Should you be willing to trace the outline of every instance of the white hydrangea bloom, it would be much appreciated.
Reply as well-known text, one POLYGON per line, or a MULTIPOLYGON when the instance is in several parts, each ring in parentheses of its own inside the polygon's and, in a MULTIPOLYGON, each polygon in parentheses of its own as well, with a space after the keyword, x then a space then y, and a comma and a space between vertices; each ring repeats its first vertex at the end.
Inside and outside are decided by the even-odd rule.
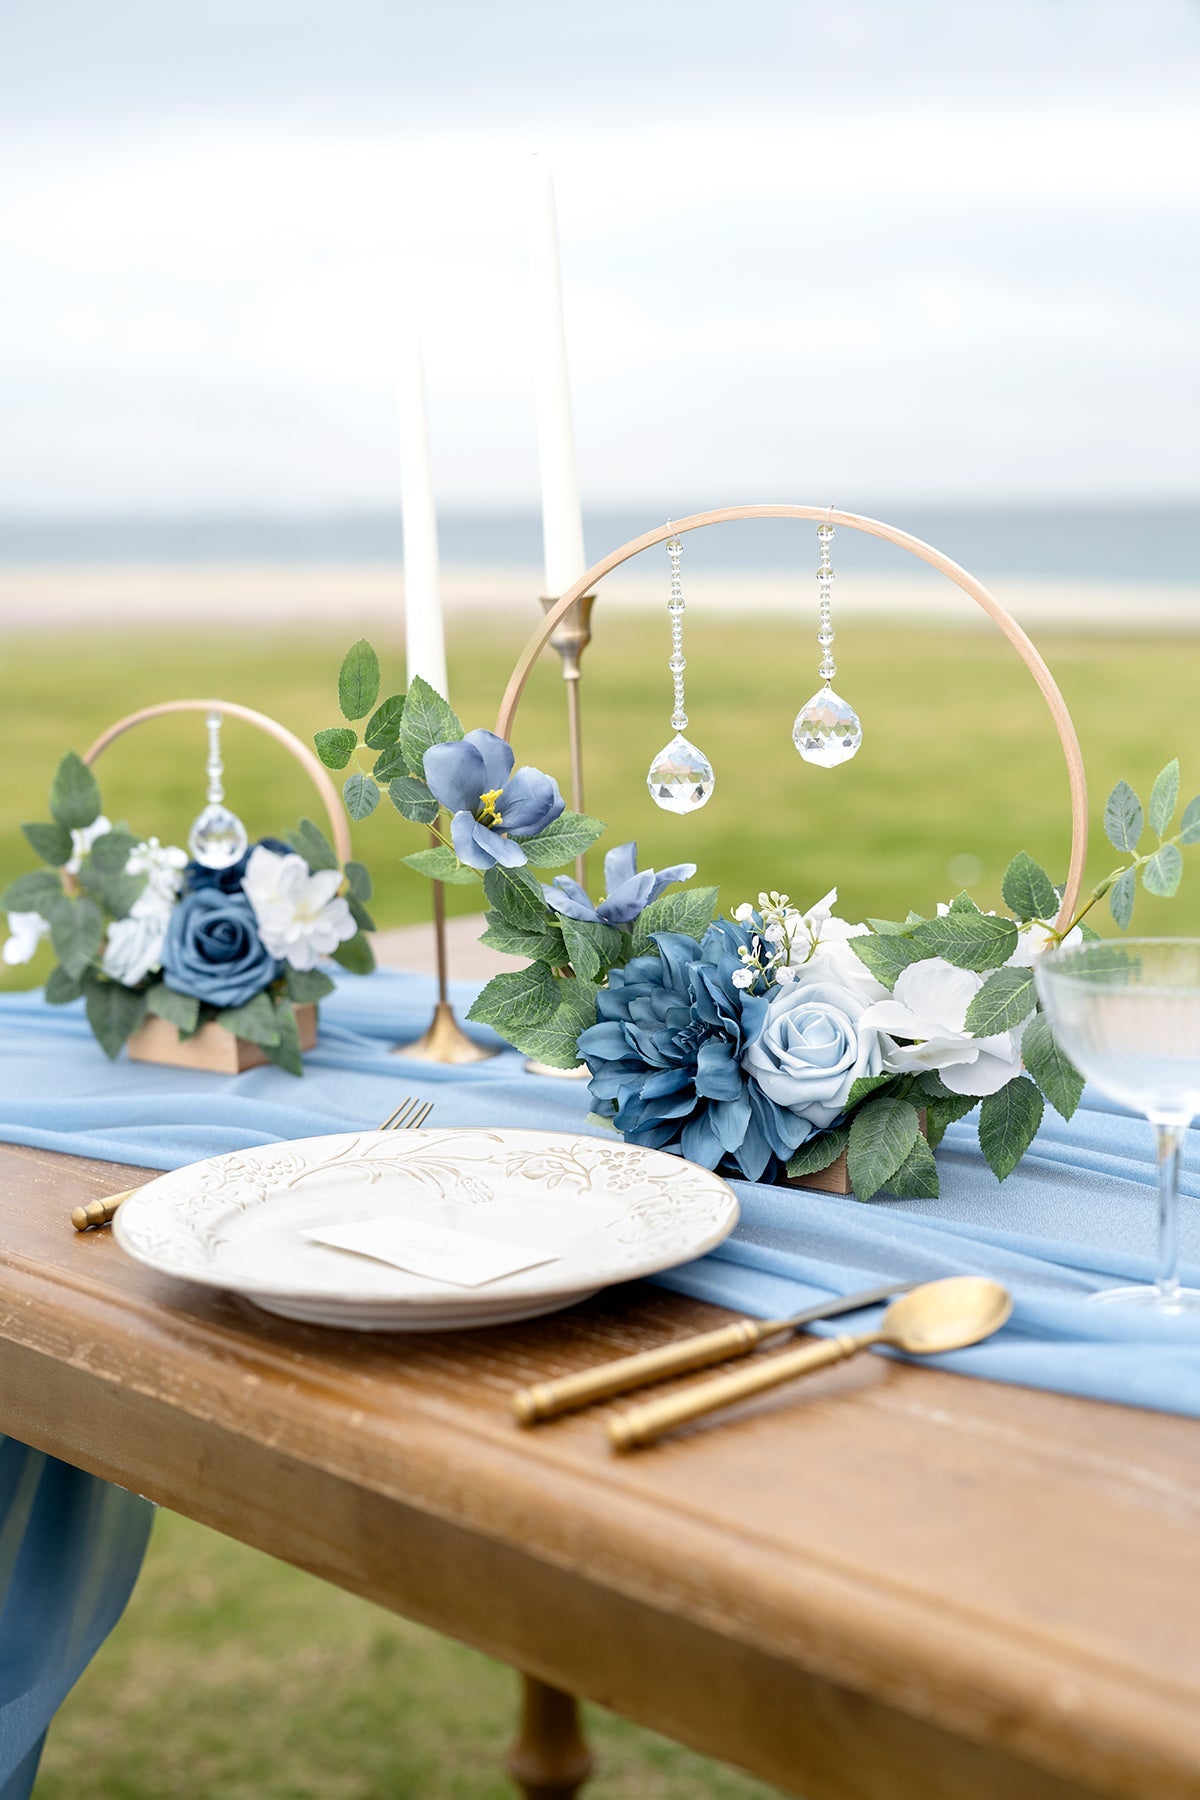
POLYGON ((41 940, 49 934, 50 924, 36 912, 14 912, 7 915, 8 926, 10 934, 3 947, 3 962, 11 967, 28 963, 33 957, 41 940))
POLYGON ((330 955, 340 943, 354 937, 357 928, 346 900, 335 892, 343 880, 339 870, 324 870, 311 873, 303 859, 295 854, 280 855, 260 845, 251 853, 242 885, 254 911, 261 939, 271 955, 286 961, 296 970, 310 971, 321 957, 330 955))

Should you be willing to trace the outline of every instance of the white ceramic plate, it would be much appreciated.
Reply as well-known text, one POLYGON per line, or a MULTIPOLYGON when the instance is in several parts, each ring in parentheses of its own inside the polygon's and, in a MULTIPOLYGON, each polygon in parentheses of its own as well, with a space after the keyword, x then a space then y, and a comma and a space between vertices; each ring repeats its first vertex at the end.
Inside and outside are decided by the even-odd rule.
POLYGON ((496 1324, 537 1316, 577 1302, 612 1283, 654 1273, 704 1254, 727 1236, 738 1219, 737 1199, 723 1179, 680 1158, 606 1137, 531 1130, 436 1129, 411 1132, 363 1132, 293 1141, 216 1157, 161 1176, 127 1198, 114 1218, 114 1235, 127 1253, 159 1272, 233 1292, 276 1314, 316 1323, 366 1330, 441 1330, 496 1324), (303 1233, 394 1210, 413 1221, 556 1252, 555 1260, 468 1289, 429 1279, 387 1264, 309 1241, 303 1233))

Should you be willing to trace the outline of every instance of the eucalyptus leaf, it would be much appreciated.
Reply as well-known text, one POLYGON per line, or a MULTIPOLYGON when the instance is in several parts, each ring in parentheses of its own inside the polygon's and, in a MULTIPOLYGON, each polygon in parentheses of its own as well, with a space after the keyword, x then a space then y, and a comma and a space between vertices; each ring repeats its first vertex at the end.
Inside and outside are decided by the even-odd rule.
POLYGON ((147 991, 146 998, 149 1012, 175 1025, 183 1037, 193 1035, 199 1026, 200 1002, 197 997, 180 993, 160 982, 147 991))
POLYGON ((1155 780, 1151 794, 1148 811, 1150 825, 1160 840, 1165 836, 1177 806, 1180 783, 1180 767, 1178 758, 1174 758, 1160 772, 1155 780))
POLYGON ((74 900, 63 901, 56 908, 51 923, 52 943, 61 963, 69 975, 78 979, 98 963, 104 932, 104 917, 94 900, 85 896, 74 900))
POLYGON ((1046 920, 1055 918, 1059 908, 1059 898, 1051 878, 1041 866, 1025 852, 1021 850, 1009 864, 1002 879, 1002 893, 1005 903, 1016 917, 1022 920, 1046 920))
POLYGON ((22 824, 21 830, 33 850, 41 859, 52 867, 60 867, 70 860, 73 846, 70 832, 68 828, 56 822, 31 822, 22 824))
POLYGON ((320 969, 298 970, 289 967, 285 974, 287 997, 296 1004, 316 1003, 335 990, 336 984, 327 973, 320 969))
POLYGON ((1188 802, 1182 817, 1179 835, 1181 843, 1190 844, 1200 841, 1200 795, 1188 802))
POLYGON ((1034 976, 1031 968, 1003 967, 989 975, 968 1006, 964 1023, 965 1030, 978 1038, 988 1037, 1013 1030, 1028 1016, 1035 1006, 1034 976))
POLYGON ((377 928, 374 918, 365 906, 352 893, 346 896, 348 908, 355 923, 360 931, 374 932, 377 928))
POLYGON ((661 895, 642 911, 633 926, 633 955, 643 955, 654 949, 652 933, 667 932, 688 936, 698 940, 702 938, 715 913, 719 889, 712 886, 674 890, 661 895))
POLYGON ((280 1032, 275 1005, 269 992, 262 992, 240 1006, 220 1009, 215 1022, 234 1035, 265 1048, 280 1043, 280 1032))
POLYGON ((84 829, 92 824, 102 811, 100 790, 93 774, 76 753, 70 751, 61 761, 54 777, 50 797, 50 806, 54 819, 63 827, 69 829, 84 829))
POLYGON ((111 1059, 115 1059, 129 1038, 142 1022, 146 1011, 146 994, 131 990, 111 981, 98 979, 87 982, 85 993, 85 1008, 89 1026, 104 1052, 111 1059))
POLYGON ((919 1134, 919 1120, 916 1108, 907 1100, 892 1096, 880 1096, 869 1100, 853 1115, 847 1149, 848 1171, 853 1192, 859 1200, 866 1201, 886 1186, 907 1158, 919 1134))
POLYGON ((1114 920, 1122 931, 1126 930, 1130 924, 1136 893, 1136 870, 1130 868, 1122 874, 1109 890, 1108 897, 1110 909, 1114 920))
POLYGON ((16 878, 8 887, 0 898, 0 909, 13 913, 33 912, 48 920, 66 900, 60 876, 48 869, 29 871, 16 878))
POLYGON ((51 971, 45 983, 44 998, 48 1005, 62 1005, 71 1003, 79 999, 85 991, 84 984, 80 979, 70 976, 60 964, 51 971))
POLYGON ((322 764, 332 770, 340 770, 346 767, 358 747, 358 732, 350 727, 333 727, 315 733, 314 744, 322 764))
POLYGON ((340 668, 338 683, 339 705, 344 717, 352 723, 363 718, 374 708, 379 693, 380 671, 377 654, 367 640, 359 639, 347 653, 340 668))
POLYGON ((403 694, 395 694, 384 700, 370 718, 364 731, 364 740, 368 748, 381 749, 397 741, 406 698, 403 694))
POLYGON ((360 975, 370 974, 376 966, 375 956, 368 937, 360 931, 352 938, 339 944, 332 953, 332 959, 350 973, 360 975))
POLYGON ((123 874, 130 855, 139 845, 140 840, 125 827, 117 826, 96 838, 92 843, 83 867, 90 868, 112 874, 123 874))
POLYGON ((406 856, 401 860, 409 867, 431 879, 450 885, 475 885, 479 874, 460 864, 453 850, 446 846, 435 846, 406 856))
POLYGON ((439 808, 426 783, 418 777, 401 775, 389 781, 387 791, 392 804, 401 815, 414 822, 431 825, 437 819, 439 808))
POLYGON ((407 773, 419 777, 423 775, 423 760, 425 752, 435 744, 460 741, 464 735, 463 727, 449 704, 420 676, 409 685, 398 739, 407 773))
MULTIPOLYGON (((980 972, 1003 965, 1015 949, 1017 941, 1017 928, 1013 920, 981 913, 952 910, 945 915, 925 922, 914 928, 914 939, 927 955, 938 956, 958 967, 980 972)), ((859 940, 850 940, 856 949, 859 940)))
POLYGON ((1000 1180, 1005 1179, 1021 1160, 1036 1134, 1044 1112, 1043 1098, 1033 1081, 1025 1076, 1018 1076, 994 1093, 985 1097, 981 1105, 979 1129, 980 1148, 989 1165, 1000 1180))
POLYGON ((786 1166, 786 1173, 789 1178, 796 1179, 823 1171, 832 1165, 844 1151, 849 1139, 849 1127, 838 1127, 817 1133, 793 1153, 786 1166))
POLYGON ((348 883, 350 896, 363 903, 369 902, 373 893, 373 881, 367 866, 359 861, 351 860, 346 863, 344 872, 348 883))
POLYGON ((287 998, 278 998, 274 1003, 276 1041, 261 1046, 271 1062, 286 1072, 298 1077, 303 1076, 303 1060, 298 1028, 292 1004, 287 998))
POLYGON ((1121 780, 1113 789, 1106 804, 1103 823, 1105 834, 1112 845, 1120 851, 1135 851, 1144 829, 1143 809, 1137 795, 1127 782, 1121 780))
POLYGON ((374 779, 360 772, 350 775, 343 787, 343 799, 350 818, 357 822, 364 820, 374 812, 379 803, 380 791, 374 779))
POLYGON ((1147 892, 1158 897, 1171 898, 1178 891, 1183 875, 1183 858, 1179 848, 1173 841, 1162 845, 1142 867, 1142 883, 1147 892))
POLYGON ((311 819, 303 817, 295 829, 286 833, 287 839, 313 872, 338 869, 340 865, 337 856, 325 835, 311 819))
POLYGON ((581 814, 566 811, 534 837, 519 839, 529 864, 539 867, 561 867, 571 862, 584 853, 602 834, 605 829, 603 822, 581 814))
POLYGON ((1050 1103, 1064 1119, 1070 1119, 1078 1107, 1084 1088, 1084 1079, 1063 1052, 1056 1041, 1048 1018, 1039 1012, 1026 1029, 1022 1039, 1022 1055, 1026 1068, 1050 1103))

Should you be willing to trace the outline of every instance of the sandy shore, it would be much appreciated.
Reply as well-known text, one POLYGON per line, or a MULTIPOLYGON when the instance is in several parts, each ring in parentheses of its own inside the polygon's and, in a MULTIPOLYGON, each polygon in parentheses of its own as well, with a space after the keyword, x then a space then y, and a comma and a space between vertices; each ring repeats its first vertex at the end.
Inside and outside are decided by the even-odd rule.
MULTIPOLYGON (((276 628, 351 619, 371 628, 386 620, 402 623, 404 581, 395 565, 290 566, 187 565, 0 567, 0 630, 18 631, 92 625, 108 628, 210 624, 228 628, 276 628)), ((1000 577, 991 584, 994 595, 1023 625, 1113 631, 1200 629, 1200 583, 1138 585, 1081 580, 1000 577)), ((983 616, 962 592, 935 573, 847 578, 838 587, 835 606, 845 615, 981 624, 983 616)), ((696 611, 765 615, 813 607, 813 599, 793 574, 727 571, 696 573, 686 583, 688 602, 696 611)), ((448 613, 485 612, 518 622, 535 618, 540 581, 537 569, 448 566, 443 571, 443 597, 448 613)), ((604 603, 635 609, 662 607, 666 596, 661 571, 617 571, 603 585, 604 603)))

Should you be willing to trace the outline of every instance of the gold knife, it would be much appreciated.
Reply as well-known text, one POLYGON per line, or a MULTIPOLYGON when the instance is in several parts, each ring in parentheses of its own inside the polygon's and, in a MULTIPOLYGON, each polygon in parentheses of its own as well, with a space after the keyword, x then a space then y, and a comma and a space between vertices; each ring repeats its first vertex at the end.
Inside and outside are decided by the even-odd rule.
POLYGON ((522 1426, 530 1426, 646 1385, 749 1354, 772 1337, 794 1332, 809 1324, 885 1301, 908 1291, 913 1282, 892 1282, 850 1295, 833 1297, 783 1319, 759 1320, 747 1319, 649 1351, 621 1358, 586 1371, 541 1383, 515 1392, 512 1403, 517 1420, 522 1426))

